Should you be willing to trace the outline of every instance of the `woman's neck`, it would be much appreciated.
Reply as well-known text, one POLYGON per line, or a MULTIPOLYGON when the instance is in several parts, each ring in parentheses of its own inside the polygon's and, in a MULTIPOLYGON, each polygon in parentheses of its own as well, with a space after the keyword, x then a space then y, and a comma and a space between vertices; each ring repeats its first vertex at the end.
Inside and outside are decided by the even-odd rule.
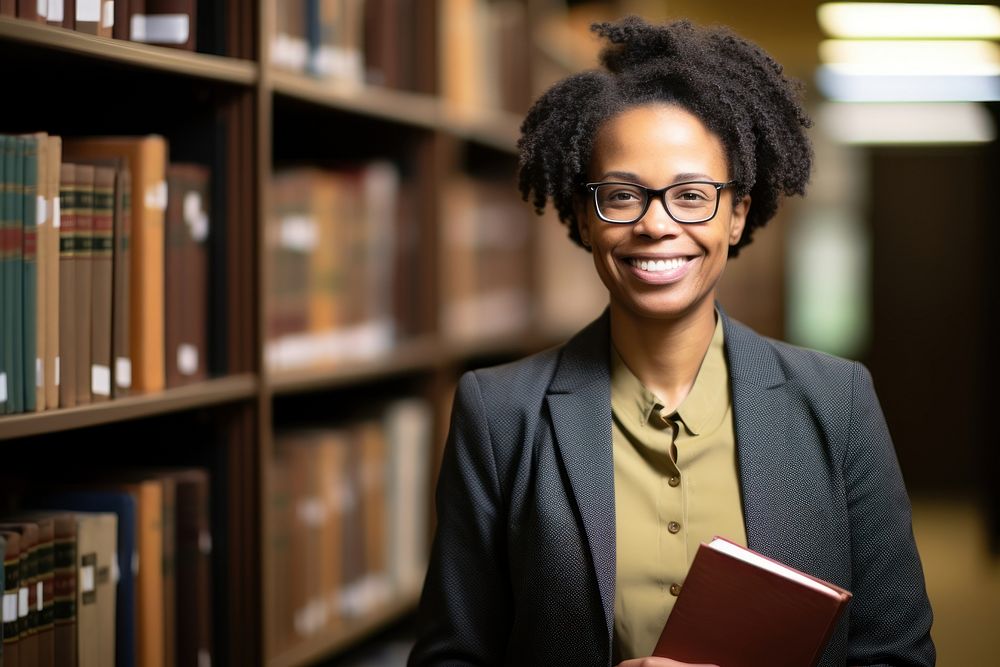
POLYGON ((671 412, 681 404, 693 385, 714 334, 716 324, 714 300, 708 299, 695 311, 677 320, 653 320, 640 317, 611 303, 611 338, 617 352, 627 366, 643 385, 664 402, 666 411, 671 412))

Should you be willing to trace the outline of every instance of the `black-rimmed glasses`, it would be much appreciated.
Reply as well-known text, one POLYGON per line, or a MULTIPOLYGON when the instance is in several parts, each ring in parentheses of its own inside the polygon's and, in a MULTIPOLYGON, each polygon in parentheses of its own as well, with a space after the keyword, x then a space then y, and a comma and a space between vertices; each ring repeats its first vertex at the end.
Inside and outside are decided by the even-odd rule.
POLYGON ((631 224, 641 219, 646 213, 653 198, 661 199, 668 214, 676 222, 684 224, 702 223, 711 220, 717 213, 722 190, 735 184, 735 182, 691 181, 669 185, 659 190, 628 182, 602 182, 588 183, 584 186, 593 193, 595 209, 599 217, 606 222, 617 224, 631 224))

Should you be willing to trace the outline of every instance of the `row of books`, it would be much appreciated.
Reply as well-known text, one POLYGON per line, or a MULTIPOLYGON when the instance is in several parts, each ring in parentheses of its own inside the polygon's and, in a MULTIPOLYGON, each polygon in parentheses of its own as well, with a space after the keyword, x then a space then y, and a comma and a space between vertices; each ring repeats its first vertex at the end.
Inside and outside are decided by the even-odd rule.
POLYGON ((531 87, 528 78, 529 38, 526 3, 521 0, 442 0, 436 3, 415 0, 274 0, 275 31, 271 41, 271 63, 280 68, 300 72, 350 85, 363 83, 396 89, 429 92, 427 82, 435 77, 420 68, 431 69, 438 63, 439 91, 446 102, 456 111, 478 112, 499 109, 522 113, 530 104, 531 87), (435 55, 431 34, 440 34, 440 47, 435 55))
POLYGON ((0 0, 0 15, 14 16, 27 20, 100 36, 180 48, 195 51, 195 28, 197 0, 0 0))
POLYGON ((287 430, 276 434, 275 453, 269 464, 271 483, 267 505, 273 530, 267 539, 273 596, 268 601, 273 613, 268 615, 273 649, 279 653, 319 633, 333 634, 397 599, 411 599, 419 590, 425 574, 429 525, 431 442, 431 412, 427 402, 417 399, 402 399, 389 404, 379 417, 334 428, 287 430))
POLYGON ((167 164, 167 142, 161 137, 66 138, 38 133, 20 136, 0 135, 3 241, 0 257, 0 286, 4 298, 0 310, 0 412, 16 413, 75 406, 122 396, 132 391, 153 391, 206 377, 209 171, 195 164, 167 164))
POLYGON ((0 518, 0 579, 4 584, 1 664, 29 667, 97 667, 124 666, 167 667, 210 664, 212 653, 211 594, 211 533, 209 519, 209 476, 203 469, 130 473, 101 483, 61 487, 20 498, 22 509, 0 518))

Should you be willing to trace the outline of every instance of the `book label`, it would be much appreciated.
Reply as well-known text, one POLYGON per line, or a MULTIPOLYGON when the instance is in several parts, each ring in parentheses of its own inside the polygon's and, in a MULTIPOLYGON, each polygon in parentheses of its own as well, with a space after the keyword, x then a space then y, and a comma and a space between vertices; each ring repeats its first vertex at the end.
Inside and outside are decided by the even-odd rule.
POLYGON ((54 228, 59 229, 61 226, 61 214, 60 199, 56 197, 53 201, 53 212, 52 223, 54 228))
POLYGON ((44 597, 43 584, 41 581, 36 584, 36 610, 41 613, 43 610, 44 597))
POLYGON ((159 44, 184 44, 188 41, 190 34, 190 20, 188 14, 172 14, 142 15, 136 14, 131 17, 131 40, 159 44))
POLYGON ((36 388, 44 388, 44 359, 36 357, 36 388))
POLYGON ((196 346, 189 344, 179 344, 177 352, 177 365, 179 372, 183 375, 192 375, 198 372, 199 365, 199 359, 198 350, 196 346))
POLYGON ((0 372, 0 403, 5 403, 8 397, 7 382, 7 377, 6 373, 0 372))
POLYGON ((55 383, 57 386, 61 384, 60 379, 61 375, 60 374, 61 368, 60 357, 56 355, 55 362, 55 383))
POLYGON ((18 618, 18 597, 16 593, 8 593, 3 596, 3 622, 8 623, 16 621, 18 618))
POLYGON ((36 212, 38 225, 44 225, 48 220, 48 200, 43 196, 38 196, 36 203, 36 212))
POLYGON ((212 663, 210 654, 207 650, 203 649, 199 649, 198 654, 198 667, 211 667, 212 663))
POLYGON ((76 20, 83 22, 91 22, 96 23, 100 21, 101 17, 101 0, 77 0, 76 9, 76 20))
POLYGON ((111 372, 110 367, 97 364, 93 364, 91 372, 92 383, 91 390, 93 394, 101 396, 110 396, 111 392, 111 372))
POLYGON ((81 559, 81 566, 79 570, 79 584, 83 603, 87 605, 96 601, 96 568, 97 562, 96 553, 85 554, 81 559))
MULTIPOLYGON (((167 206, 168 196, 168 187, 166 181, 160 181, 160 182, 147 188, 144 199, 145 206, 150 209, 160 211, 165 211, 167 206)), ((135 40, 134 27, 132 34, 135 40)))
POLYGON ((131 363, 130 358, 120 357, 115 360, 115 379, 116 385, 120 388, 130 388, 132 383, 131 378, 131 363))
POLYGON ((29 599, 29 588, 25 587, 19 588, 18 605, 18 618, 24 618, 28 616, 30 610, 29 599))
POLYGON ((102 17, 102 27, 109 28, 114 26, 114 0, 106 0, 103 2, 102 17))
MULTIPOLYGON (((64 19, 64 0, 48 0, 48 19, 52 22, 62 22, 64 19)), ((45 0, 39 0, 40 5, 45 0)))

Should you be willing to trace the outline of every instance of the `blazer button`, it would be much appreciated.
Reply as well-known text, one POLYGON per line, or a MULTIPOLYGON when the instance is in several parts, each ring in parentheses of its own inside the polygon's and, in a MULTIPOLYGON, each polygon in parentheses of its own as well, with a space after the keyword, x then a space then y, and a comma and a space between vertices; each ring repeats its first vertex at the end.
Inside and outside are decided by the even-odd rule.
POLYGON ((681 590, 681 585, 679 584, 675 583, 670 586, 669 590, 670 594, 676 597, 680 594, 681 590))
POLYGON ((679 486, 681 481, 679 476, 671 476, 668 480, 669 486, 674 487, 679 486))
POLYGON ((670 521, 667 526, 668 531, 673 534, 677 534, 681 529, 681 525, 675 521, 670 521))

